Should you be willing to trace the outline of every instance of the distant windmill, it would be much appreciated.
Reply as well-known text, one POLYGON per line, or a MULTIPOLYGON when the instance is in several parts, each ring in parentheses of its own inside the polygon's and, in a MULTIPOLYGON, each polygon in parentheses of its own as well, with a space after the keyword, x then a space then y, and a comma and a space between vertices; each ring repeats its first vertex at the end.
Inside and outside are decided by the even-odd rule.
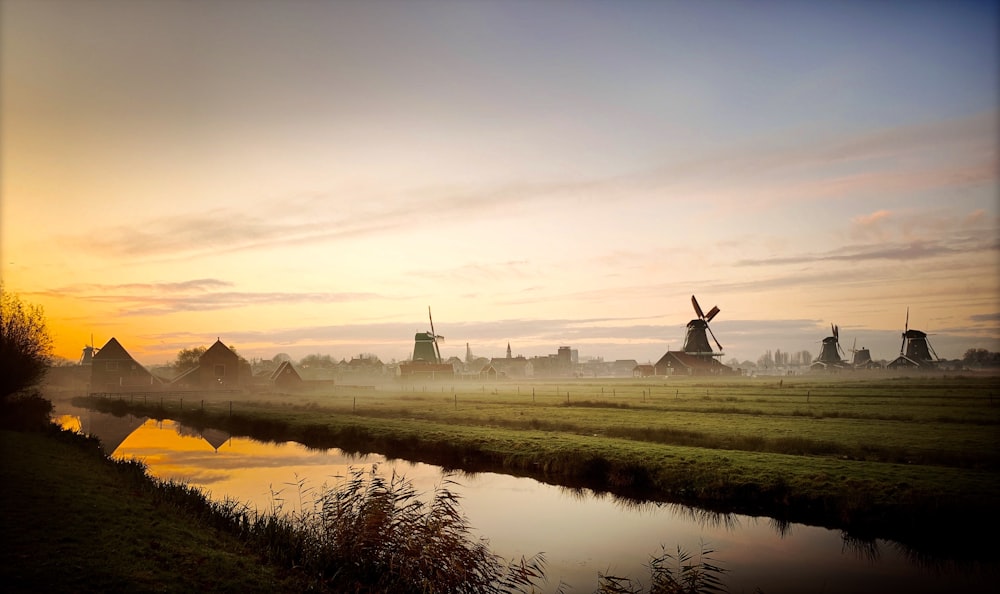
POLYGON ((415 339, 413 358, 414 362, 420 361, 437 364, 441 362, 441 357, 438 342, 444 340, 443 336, 437 335, 434 329, 430 306, 428 308, 428 313, 430 325, 430 332, 419 332, 415 334, 415 339))
POLYGON ((697 318, 687 323, 687 330, 683 350, 686 354, 704 357, 712 357, 721 356, 723 348, 712 332, 708 324, 721 310, 714 305, 708 313, 704 313, 694 295, 692 295, 691 299, 697 318), (719 353, 714 352, 708 340, 709 334, 718 347, 719 353))
POLYGON ((822 349, 820 354, 816 360, 816 363, 820 363, 827 367, 839 367, 844 365, 843 352, 839 344, 839 327, 831 323, 831 336, 824 338, 822 342, 822 349))
POLYGON ((856 369, 863 369, 867 368, 878 367, 872 359, 869 349, 864 347, 857 349, 856 346, 857 339, 855 338, 851 351, 852 355, 852 366, 856 369))
POLYGON ((900 357, 904 358, 919 367, 933 366, 938 361, 938 357, 928 341, 926 333, 918 330, 912 330, 908 328, 909 308, 907 308, 901 347, 900 353, 900 357))
POLYGON ((89 345, 84 346, 79 363, 82 366, 88 366, 92 365, 94 354, 95 356, 100 349, 94 347, 93 335, 91 335, 91 340, 89 345))

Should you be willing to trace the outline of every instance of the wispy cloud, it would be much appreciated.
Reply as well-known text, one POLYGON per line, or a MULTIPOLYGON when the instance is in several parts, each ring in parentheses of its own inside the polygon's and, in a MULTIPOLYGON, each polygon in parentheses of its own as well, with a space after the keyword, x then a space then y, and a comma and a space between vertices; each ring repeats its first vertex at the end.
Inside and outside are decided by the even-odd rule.
MULTIPOLYGON (((576 207, 604 207, 608 196, 621 200, 663 200, 665 196, 685 196, 685 205, 690 195, 712 195, 702 208, 756 209, 788 202, 862 194, 913 192, 939 188, 976 186, 996 182, 996 142, 987 123, 997 121, 996 111, 963 119, 933 122, 844 137, 815 137, 804 134, 793 142, 775 142, 731 152, 708 152, 693 160, 671 163, 661 168, 600 178, 507 183, 460 187, 445 184, 399 191, 390 196, 335 189, 244 205, 239 208, 220 208, 136 221, 61 239, 65 246, 122 261, 143 258, 181 259, 194 256, 337 242, 392 233, 417 227, 481 219, 530 216, 545 204, 571 203, 576 207)), ((858 225, 876 229, 877 220, 858 220, 858 225)))
POLYGON ((188 281, 165 283, 89 284, 70 285, 31 294, 53 298, 69 299, 113 306, 118 316, 136 316, 159 315, 181 312, 221 310, 256 305, 310 303, 327 303, 361 301, 384 298, 378 294, 363 292, 277 292, 221 291, 216 289, 231 287, 232 283, 215 279, 199 279, 188 281))

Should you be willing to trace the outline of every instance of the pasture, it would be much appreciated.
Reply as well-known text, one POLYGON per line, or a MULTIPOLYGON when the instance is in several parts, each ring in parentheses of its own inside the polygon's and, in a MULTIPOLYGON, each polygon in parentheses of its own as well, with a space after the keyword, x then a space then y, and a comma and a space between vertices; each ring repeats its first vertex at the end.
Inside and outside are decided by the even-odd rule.
POLYGON ((800 377, 722 378, 577 379, 489 383, 449 381, 426 384, 387 383, 373 390, 341 387, 321 393, 240 395, 214 394, 133 395, 91 399, 92 406, 215 427, 261 439, 298 441, 313 447, 338 447, 349 451, 372 452, 469 471, 494 471, 531 476, 547 482, 611 492, 624 498, 661 500, 694 505, 715 511, 748 513, 845 529, 853 533, 908 541, 947 538, 970 522, 996 524, 1000 461, 1000 391, 995 377, 800 377))

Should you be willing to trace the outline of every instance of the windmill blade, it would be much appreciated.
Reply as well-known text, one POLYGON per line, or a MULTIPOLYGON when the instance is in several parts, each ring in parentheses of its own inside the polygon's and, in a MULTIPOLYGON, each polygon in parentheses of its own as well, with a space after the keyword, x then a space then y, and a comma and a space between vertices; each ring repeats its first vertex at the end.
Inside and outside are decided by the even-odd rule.
POLYGON ((925 341, 928 349, 930 353, 934 358, 936 360, 940 360, 940 359, 934 350, 929 341, 925 341))
POLYGON ((712 306, 714 307, 706 314, 705 319, 706 323, 711 321, 721 310, 716 306, 712 306))
POLYGON ((705 316, 696 299, 694 295, 692 295, 691 299, 695 311, 699 319, 705 319, 705 316))
POLYGON ((719 351, 723 351, 724 350, 722 346, 716 338, 710 327, 706 324, 706 328, 709 332, 719 349, 719 351))
POLYGON ((428 306, 428 313, 430 325, 431 333, 432 336, 436 338, 436 334, 434 330, 433 323, 430 306, 428 306))
POLYGON ((906 342, 906 337, 904 332, 900 350, 900 356, 904 355, 904 351, 906 342))
POLYGON ((908 328, 909 308, 907 306, 906 313, 906 320, 904 326, 904 333, 909 330, 908 329, 908 328))
POLYGON ((856 347, 856 337, 852 345, 852 349, 851 350, 852 354, 857 352, 856 347))

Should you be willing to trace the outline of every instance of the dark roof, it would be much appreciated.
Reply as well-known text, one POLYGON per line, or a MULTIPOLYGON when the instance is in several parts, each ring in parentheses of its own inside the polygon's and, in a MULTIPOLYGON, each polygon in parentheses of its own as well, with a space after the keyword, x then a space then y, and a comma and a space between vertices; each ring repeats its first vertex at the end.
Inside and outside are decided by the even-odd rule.
POLYGON ((200 368, 201 367, 197 365, 186 370, 176 377, 168 382, 172 384, 175 383, 179 383, 183 381, 190 376, 197 374, 200 368))
POLYGON ((120 360, 125 359, 130 360, 134 360, 122 345, 113 336, 98 351, 94 356, 94 359, 109 360, 120 360))
POLYGON ((269 374, 268 378, 272 381, 276 380, 283 375, 293 375, 296 379, 301 380, 301 377, 289 361, 284 361, 269 374))
POLYGON ((228 354, 228 356, 239 357, 219 339, 210 346, 199 358, 203 358, 207 356, 219 354, 228 354))
POLYGON ((722 368, 729 369, 729 367, 723 364, 713 357, 708 357, 692 355, 681 351, 669 351, 654 365, 657 367, 666 366, 669 360, 674 360, 682 366, 687 368, 698 369, 722 368))

